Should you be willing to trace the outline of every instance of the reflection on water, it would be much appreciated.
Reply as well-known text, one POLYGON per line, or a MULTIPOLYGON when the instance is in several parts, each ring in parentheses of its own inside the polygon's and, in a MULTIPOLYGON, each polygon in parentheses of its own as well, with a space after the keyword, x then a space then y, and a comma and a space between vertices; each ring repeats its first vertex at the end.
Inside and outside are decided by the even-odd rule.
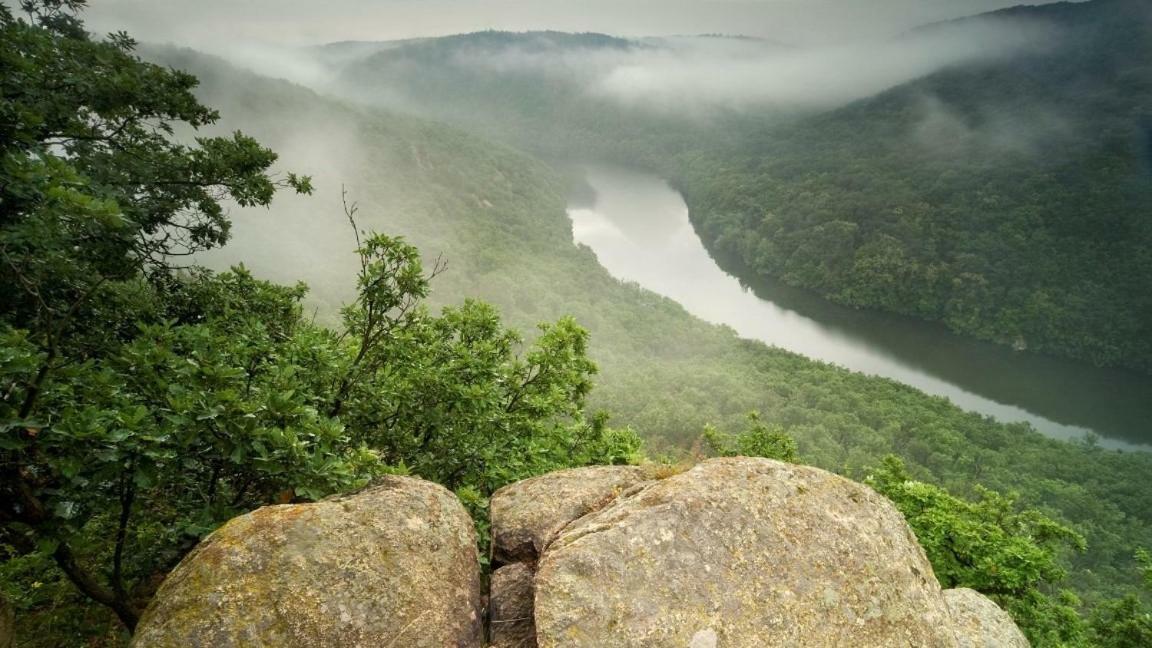
MULTIPOLYGON (((675 300, 699 318, 733 327, 739 335, 852 369, 897 380, 931 394, 943 396, 962 407, 1006 421, 1026 421, 1050 436, 1071 440, 1095 431, 1105 447, 1133 449, 1152 445, 1152 380, 1129 372, 1108 370, 1022 353, 954 336, 939 326, 893 316, 837 306, 805 292, 758 279, 750 287, 725 272, 707 252, 689 221, 687 208, 681 196, 659 177, 615 167, 586 166, 587 183, 595 192, 594 200, 584 195, 568 208, 576 241, 593 248, 603 266, 616 278, 632 281, 675 300)), ((735 263, 724 266, 739 271, 735 263)))

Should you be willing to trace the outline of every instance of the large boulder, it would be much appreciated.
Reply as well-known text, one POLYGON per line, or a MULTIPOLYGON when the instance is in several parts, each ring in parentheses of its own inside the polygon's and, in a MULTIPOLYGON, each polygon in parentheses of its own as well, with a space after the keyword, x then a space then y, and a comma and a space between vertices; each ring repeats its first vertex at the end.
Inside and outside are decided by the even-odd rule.
POLYGON ((165 580, 138 626, 133 645, 139 648, 168 647, 186 648, 359 646, 464 647, 481 645, 480 575, 473 522, 454 495, 440 486, 412 478, 390 477, 359 493, 314 503, 265 507, 232 520, 204 540, 165 580))
POLYGON ((1008 614, 994 602, 978 592, 967 588, 958 588, 943 591, 944 600, 950 611, 959 643, 964 648, 1029 648, 1030 644, 1008 614))
POLYGON ((608 504, 625 491, 651 478, 651 469, 633 466, 592 466, 558 471, 511 484, 495 492, 490 499, 493 560, 497 565, 524 561, 534 562, 547 544, 569 523, 608 504))
POLYGON ((956 646, 951 620, 931 567, 904 519, 889 501, 862 485, 821 470, 763 459, 729 458, 706 461, 681 474, 649 483, 566 526, 542 553, 535 579, 535 620, 539 647, 604 647, 829 646, 956 646))

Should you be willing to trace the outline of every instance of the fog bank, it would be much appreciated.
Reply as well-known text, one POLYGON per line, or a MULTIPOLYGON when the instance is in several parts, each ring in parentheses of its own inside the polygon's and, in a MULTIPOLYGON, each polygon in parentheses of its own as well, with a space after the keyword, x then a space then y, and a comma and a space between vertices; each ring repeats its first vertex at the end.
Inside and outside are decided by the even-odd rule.
MULTIPOLYGON (((772 38, 793 43, 837 43, 894 34, 922 24, 980 13, 1022 3, 1012 0, 327 0, 321 3, 308 0, 202 0, 193 4, 182 0, 96 0, 87 14, 90 26, 98 30, 125 29, 142 39, 186 45, 206 49, 241 41, 295 46, 345 40, 385 40, 453 34, 487 29, 592 31, 634 36, 713 33, 741 34, 772 38)), ((1042 0, 1022 4, 1047 4, 1042 0)))

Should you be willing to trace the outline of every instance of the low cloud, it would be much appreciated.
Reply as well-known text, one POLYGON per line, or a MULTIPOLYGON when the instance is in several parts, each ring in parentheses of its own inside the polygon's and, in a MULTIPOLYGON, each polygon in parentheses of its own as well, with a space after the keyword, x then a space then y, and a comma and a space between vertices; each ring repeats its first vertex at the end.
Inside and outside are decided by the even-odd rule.
POLYGON ((739 48, 717 47, 706 42, 685 48, 632 52, 596 81, 590 90, 632 106, 659 111, 702 110, 717 108, 744 110, 764 106, 823 109, 868 96, 952 65, 1009 56, 1046 47, 1056 37, 1054 31, 1041 24, 989 20, 976 21, 892 40, 800 48, 784 48, 761 45, 759 53, 749 44, 739 48))
MULTIPOLYGON (((574 47, 549 42, 549 35, 517 39, 505 46, 479 45, 459 50, 449 64, 466 72, 471 69, 483 74, 526 75, 578 84, 590 96, 612 100, 636 110, 705 116, 718 110, 745 111, 767 108, 790 110, 817 110, 835 107, 932 73, 949 66, 1018 55, 1047 48, 1058 40, 1057 30, 1043 23, 1023 19, 972 19, 913 32, 899 38, 802 47, 786 45, 770 40, 722 37, 682 37, 637 39, 630 46, 574 47)), ((380 86, 368 89, 369 96, 403 96, 404 86, 387 87, 387 75, 379 76, 380 86)))
POLYGON ((1021 155, 1036 157, 1056 147, 1067 146, 1079 135, 1068 120, 1054 111, 1038 106, 1029 106, 1026 112, 1002 110, 996 110, 994 106, 983 106, 976 114, 965 114, 932 96, 923 96, 918 105, 919 118, 911 132, 912 142, 924 151, 954 159, 961 156, 984 155, 1021 155))
MULTIPOLYGON (((91 26, 99 31, 125 29, 141 39, 204 48, 206 43, 257 42, 296 46, 346 40, 379 41, 470 32, 484 29, 590 31, 636 36, 650 36, 689 33, 736 33, 802 43, 830 43, 889 36, 920 25, 1020 4, 1020 0, 324 0, 197 0, 97 0, 87 12, 91 26)), ((1030 0, 1037 5, 1053 0, 1030 0)))
MULTIPOLYGON (((866 96, 954 64, 1011 55, 1042 46, 1054 36, 1044 25, 1004 19, 965 20, 892 38, 913 26, 1016 4, 1015 0, 958 0, 946 3, 922 0, 880 0, 860 3, 818 0, 586 0, 591 4, 549 0, 425 0, 334 0, 323 5, 302 0, 254 0, 242 3, 208 0, 192 5, 175 0, 103 0, 87 13, 95 30, 127 29, 141 40, 176 43, 216 54, 260 74, 287 79, 323 91, 332 91, 341 67, 357 57, 391 45, 384 40, 489 29, 553 29, 635 35, 643 47, 621 50, 520 51, 514 48, 463 55, 456 64, 567 77, 580 83, 591 96, 610 99, 640 110, 705 114, 718 110, 751 110, 762 106, 820 110, 866 96), (766 39, 647 37, 677 32, 747 34, 766 39), (333 49, 304 46, 308 44, 355 39, 373 41, 340 49, 344 58, 332 56, 333 49)), ((373 88, 377 97, 404 97, 404 88, 373 88)))

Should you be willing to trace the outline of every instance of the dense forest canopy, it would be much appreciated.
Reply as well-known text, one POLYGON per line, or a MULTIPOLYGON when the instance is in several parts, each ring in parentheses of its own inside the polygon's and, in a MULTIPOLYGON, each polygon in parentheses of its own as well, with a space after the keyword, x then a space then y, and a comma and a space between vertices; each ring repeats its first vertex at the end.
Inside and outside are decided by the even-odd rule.
POLYGON ((736 152, 701 157, 682 178, 694 217, 716 249, 735 254, 756 271, 817 291, 837 301, 942 321, 955 331, 1024 348, 1148 371, 1152 368, 1152 210, 1152 177, 1147 150, 1152 109, 1152 5, 1126 0, 1005 11, 994 16, 1004 20, 1043 20, 1059 29, 1059 41, 1037 52, 1002 61, 953 67, 787 128, 762 132, 736 152))
MULTIPOLYGON (((128 38, 90 39, 73 13, 80 2, 40 2, 31 16, 3 10, 0 241, 4 295, 19 295, 0 309, 0 494, 0 594, 16 603, 24 645, 118 645, 165 571, 200 538, 237 513, 271 502, 312 499, 356 487, 381 472, 409 472, 450 485, 482 521, 486 495, 502 483, 562 466, 639 460, 641 435, 653 460, 686 461, 705 454, 756 454, 811 463, 870 483, 904 511, 945 584, 980 588, 1008 608, 1037 645, 1146 645, 1152 633, 1145 590, 1152 539, 1152 456, 1048 440, 1024 425, 1000 424, 893 382, 856 374, 747 341, 690 317, 673 302, 610 278, 589 251, 572 245, 564 178, 531 156, 439 123, 360 105, 252 74, 187 50, 142 49, 159 66, 138 61, 128 38), (303 176, 275 174, 277 158, 268 145, 303 176), (361 208, 340 213, 341 183, 361 208), (225 210, 229 202, 269 205, 271 211, 225 210), (220 271, 185 268, 188 251, 220 271), (313 294, 290 285, 307 268, 313 294), (291 196, 277 188, 313 191, 315 197, 291 196)), ((570 93, 562 79, 545 92, 530 78, 515 92, 454 85, 446 71, 435 92, 489 93, 472 105, 446 95, 429 106, 470 106, 475 130, 553 155, 566 148, 665 169, 689 190, 721 168, 744 194, 746 164, 784 121, 811 135, 809 109, 645 117, 615 101, 570 93), (546 122, 555 102, 572 104, 554 123, 546 122)), ((544 44, 647 51, 667 44, 552 34, 544 44)), ((458 40, 520 38, 490 34, 458 40)))
POLYGON ((706 37, 621 41, 597 35, 485 33, 399 44, 338 67, 345 93, 398 108, 415 107, 551 158, 570 157, 619 161, 647 167, 671 177, 685 194, 706 244, 741 260, 744 269, 813 290, 835 301, 938 321, 959 333, 1039 352, 1152 371, 1152 272, 1148 256, 1152 74, 1152 9, 1142 0, 1097 0, 1016 8, 914 30, 881 47, 808 55, 768 42, 706 37), (746 91, 704 106, 695 97, 729 96, 691 68, 702 57, 713 57, 712 76, 740 78, 738 70, 753 70, 746 91), (929 61, 898 76, 875 75, 871 62, 929 61), (810 83, 753 82, 800 72, 821 80, 810 83), (985 53, 957 47, 958 42, 983 46, 985 53), (849 88, 837 95, 811 86, 849 88), (621 97, 618 87, 641 88, 621 97))

